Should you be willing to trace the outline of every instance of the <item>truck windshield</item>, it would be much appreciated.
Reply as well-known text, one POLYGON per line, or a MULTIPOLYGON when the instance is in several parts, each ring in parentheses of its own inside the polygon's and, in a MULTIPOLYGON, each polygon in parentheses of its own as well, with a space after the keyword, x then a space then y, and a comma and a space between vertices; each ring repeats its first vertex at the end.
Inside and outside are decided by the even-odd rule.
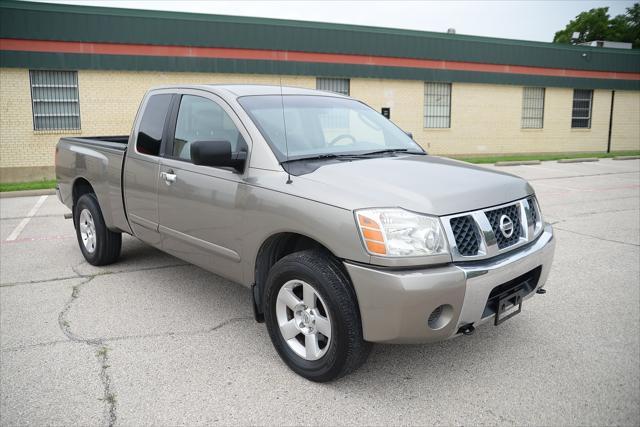
POLYGON ((310 158, 319 158, 346 155, 362 155, 400 151, 409 153, 424 154, 423 150, 406 134, 383 116, 360 102, 349 99, 325 96, 295 95, 261 95, 240 97, 239 102, 255 123, 280 162, 310 158))

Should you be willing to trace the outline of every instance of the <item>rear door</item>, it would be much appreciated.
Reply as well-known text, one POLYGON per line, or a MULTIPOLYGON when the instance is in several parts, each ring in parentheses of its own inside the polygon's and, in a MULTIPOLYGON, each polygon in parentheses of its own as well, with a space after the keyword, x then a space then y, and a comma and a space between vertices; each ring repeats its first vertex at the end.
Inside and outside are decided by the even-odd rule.
POLYGON ((173 92, 152 92, 142 103, 140 112, 141 116, 132 134, 133 144, 128 150, 124 166, 124 192, 127 214, 134 235, 143 241, 155 246, 159 246, 161 242, 158 226, 158 187, 161 146, 166 140, 167 120, 174 96, 173 92))
POLYGON ((172 129, 160 167, 160 182, 158 191, 159 227, 163 242, 161 249, 178 257, 234 280, 241 280, 239 227, 242 220, 240 189, 243 185, 243 175, 230 168, 219 168, 195 165, 191 162, 190 145, 196 141, 207 141, 212 144, 221 140, 230 141, 233 152, 250 150, 248 134, 232 109, 220 98, 210 93, 196 90, 183 90, 177 101, 177 114, 172 119, 172 129))

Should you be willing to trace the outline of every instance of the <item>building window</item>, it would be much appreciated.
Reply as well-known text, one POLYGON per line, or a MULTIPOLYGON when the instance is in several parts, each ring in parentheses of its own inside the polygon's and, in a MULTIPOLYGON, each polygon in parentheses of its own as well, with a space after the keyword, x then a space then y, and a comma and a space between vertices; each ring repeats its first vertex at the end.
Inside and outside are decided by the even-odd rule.
POLYGON ((524 129, 539 129, 543 128, 544 108, 545 88, 535 87, 525 87, 523 90, 522 113, 522 119, 521 127, 524 129))
POLYGON ((337 93, 348 96, 350 95, 350 79, 330 78, 316 78, 316 89, 320 90, 329 91, 337 93))
MULTIPOLYGON (((338 93, 344 95, 349 96, 350 92, 350 79, 330 78, 316 78, 316 89, 338 93)), ((323 115, 321 119, 326 126, 336 129, 345 129, 349 127, 349 117, 336 110, 330 111, 323 115)))
POLYGON ((593 99, 593 90, 576 89, 574 90, 573 99, 572 117, 571 128, 591 128, 591 119, 593 99))
POLYGON ((30 79, 34 130, 81 130, 77 71, 56 71, 30 70, 30 79))
POLYGON ((425 115, 424 128, 450 128, 451 108, 451 83, 425 83, 425 115))

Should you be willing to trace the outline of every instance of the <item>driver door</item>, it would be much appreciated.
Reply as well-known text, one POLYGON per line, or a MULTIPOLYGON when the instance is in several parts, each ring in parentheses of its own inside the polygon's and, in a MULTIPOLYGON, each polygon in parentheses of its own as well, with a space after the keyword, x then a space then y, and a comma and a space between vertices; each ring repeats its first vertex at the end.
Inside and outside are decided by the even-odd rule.
POLYGON ((239 280, 241 276, 240 262, 241 258, 238 226, 243 222, 238 203, 238 190, 243 185, 243 175, 232 169, 195 165, 191 162, 190 147, 193 142, 204 141, 213 144, 220 140, 230 141, 233 151, 248 151, 248 135, 235 114, 223 100, 207 92, 187 91, 181 94, 173 128, 160 165, 160 180, 158 188, 159 231, 162 237, 162 248, 166 252, 234 280, 239 280))

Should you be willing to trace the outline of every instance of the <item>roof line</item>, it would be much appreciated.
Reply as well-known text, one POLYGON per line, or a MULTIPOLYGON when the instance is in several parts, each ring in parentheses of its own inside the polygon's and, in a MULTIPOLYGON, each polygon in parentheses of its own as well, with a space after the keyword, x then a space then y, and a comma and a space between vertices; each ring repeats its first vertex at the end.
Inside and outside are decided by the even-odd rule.
MULTIPOLYGON (((309 28, 335 30, 342 30, 399 35, 450 40, 475 41, 505 45, 524 45, 562 50, 569 50, 594 51, 601 52, 602 48, 582 45, 578 46, 546 42, 459 34, 452 34, 437 32, 395 28, 298 20, 291 20, 233 15, 221 15, 159 10, 118 8, 98 6, 77 5, 11 0, 5 0, 0 4, 0 8, 38 11, 117 16, 188 20, 210 22, 223 22, 309 28)), ((615 49, 617 54, 630 55, 638 55, 637 51, 624 49, 615 49)))
POLYGON ((0 67, 45 70, 102 70, 222 73, 301 75, 319 77, 372 78, 423 81, 476 83, 505 85, 599 89, 640 90, 640 80, 620 80, 514 74, 507 74, 436 69, 407 68, 383 66, 371 67, 367 65, 308 62, 298 62, 190 57, 163 57, 120 55, 32 52, 24 52, 0 50, 0 67))
POLYGON ((640 73, 585 70, 545 67, 439 60, 405 58, 382 56, 350 54, 336 54, 259 49, 178 46, 135 44, 31 40, 0 38, 0 50, 7 51, 88 54, 165 57, 211 58, 218 59, 261 60, 279 62, 297 62, 378 66, 387 66, 405 68, 435 69, 477 72, 488 72, 504 74, 518 74, 561 77, 571 77, 622 80, 640 80, 640 73))

